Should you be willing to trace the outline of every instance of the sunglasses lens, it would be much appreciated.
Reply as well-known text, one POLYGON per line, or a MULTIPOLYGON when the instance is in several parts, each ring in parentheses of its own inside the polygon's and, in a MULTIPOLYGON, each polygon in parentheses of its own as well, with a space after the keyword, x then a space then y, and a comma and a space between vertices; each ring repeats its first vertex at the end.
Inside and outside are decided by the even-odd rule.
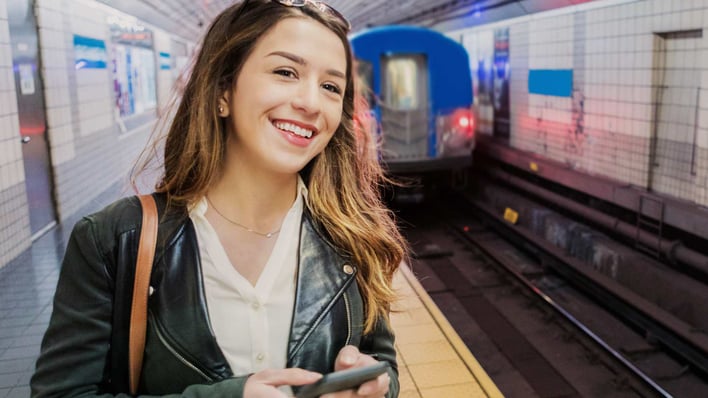
POLYGON ((300 7, 304 6, 307 2, 307 0, 277 0, 278 2, 279 3, 285 6, 289 6, 300 7))

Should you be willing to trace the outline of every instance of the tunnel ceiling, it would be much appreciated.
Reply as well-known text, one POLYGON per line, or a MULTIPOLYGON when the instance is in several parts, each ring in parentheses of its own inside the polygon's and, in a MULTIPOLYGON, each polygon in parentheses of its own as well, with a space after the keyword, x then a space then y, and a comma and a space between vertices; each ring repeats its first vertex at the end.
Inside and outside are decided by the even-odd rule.
MULTIPOLYGON (((370 25, 380 25, 398 23, 429 26, 443 31, 492 22, 526 15, 537 12, 584 3, 593 0, 387 0, 383 1, 367 0, 329 0, 328 3, 342 13, 351 21, 354 32, 370 25)), ((135 16, 150 24, 193 41, 200 36, 204 28, 223 9, 234 3, 234 0, 98 0, 112 7, 135 16)))

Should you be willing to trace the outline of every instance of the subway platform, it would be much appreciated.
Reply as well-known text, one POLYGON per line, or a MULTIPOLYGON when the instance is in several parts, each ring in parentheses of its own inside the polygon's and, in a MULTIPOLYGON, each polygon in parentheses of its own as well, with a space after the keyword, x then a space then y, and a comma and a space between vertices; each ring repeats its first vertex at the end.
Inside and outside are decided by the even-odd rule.
MULTIPOLYGON (((15 398, 30 396, 29 383, 39 351, 42 337, 51 316, 53 295, 55 290, 65 246, 74 223, 82 216, 94 212, 119 197, 130 194, 124 189, 113 187, 96 198, 73 218, 58 225, 35 241, 32 246, 9 264, 0 269, 0 398, 15 398)), ((502 395, 417 280, 408 267, 403 265, 395 277, 394 284, 401 297, 394 307, 391 319, 396 336, 401 387, 400 398, 451 398, 502 397, 502 395)))

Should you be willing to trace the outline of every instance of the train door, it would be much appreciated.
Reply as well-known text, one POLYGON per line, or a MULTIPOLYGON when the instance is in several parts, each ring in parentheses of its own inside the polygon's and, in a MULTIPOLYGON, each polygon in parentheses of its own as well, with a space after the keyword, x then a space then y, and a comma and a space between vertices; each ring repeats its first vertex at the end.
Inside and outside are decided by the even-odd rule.
POLYGON ((703 47, 702 30, 695 30, 662 34, 655 36, 655 50, 654 54, 653 83, 655 91, 655 117, 651 143, 648 188, 656 191, 687 199, 695 198, 696 162, 700 98, 701 70, 696 67, 700 62, 703 47))
POLYGON ((388 161, 410 161, 428 158, 433 155, 429 151, 429 117, 427 60, 424 55, 414 54, 412 55, 400 55, 384 56, 381 60, 381 92, 382 96, 380 104, 381 118, 381 128, 383 136, 383 158, 388 161))
POLYGON ((42 83, 39 76, 37 27, 31 0, 15 0, 7 3, 10 38, 18 107, 19 124, 21 137, 25 176, 25 181, 30 217, 30 227, 34 239, 53 226, 57 220, 52 197, 52 180, 50 170, 49 150, 46 138, 46 124, 42 83))

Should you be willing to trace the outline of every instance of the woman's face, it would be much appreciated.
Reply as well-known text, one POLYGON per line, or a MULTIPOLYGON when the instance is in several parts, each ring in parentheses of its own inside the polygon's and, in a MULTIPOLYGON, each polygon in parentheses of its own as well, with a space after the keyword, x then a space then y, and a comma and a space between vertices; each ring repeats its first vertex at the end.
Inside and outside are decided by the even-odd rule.
POLYGON ((230 139, 226 155, 241 164, 257 167, 278 173, 296 173, 325 148, 341 122, 346 75, 347 58, 345 48, 338 36, 323 25, 311 18, 284 18, 260 39, 245 62, 232 90, 225 93, 221 104, 224 109, 222 116, 229 116, 230 139))

